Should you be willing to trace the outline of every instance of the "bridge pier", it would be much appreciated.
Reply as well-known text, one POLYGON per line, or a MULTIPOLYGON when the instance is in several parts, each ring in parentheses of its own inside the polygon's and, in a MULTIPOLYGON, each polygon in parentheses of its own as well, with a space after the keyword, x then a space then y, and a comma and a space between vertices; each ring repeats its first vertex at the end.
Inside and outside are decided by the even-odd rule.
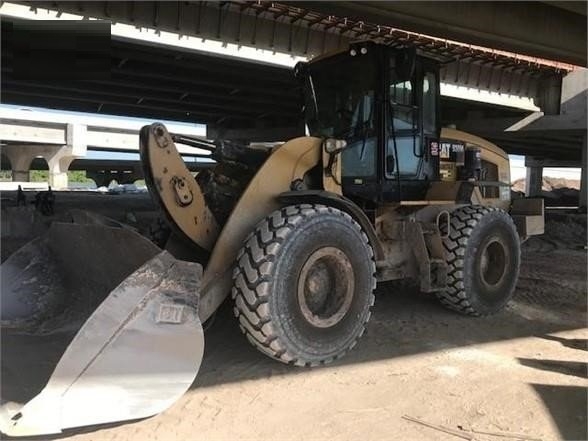
POLYGON ((541 195, 542 188, 543 172, 543 167, 538 165, 531 166, 526 166, 525 195, 528 197, 535 197, 541 195))
POLYGON ((67 188, 68 184, 68 170, 71 163, 75 158, 71 153, 71 149, 65 146, 56 149, 45 156, 49 169, 49 184, 52 188, 57 189, 67 188))
POLYGON ((30 167, 32 162, 35 157, 39 156, 38 149, 36 146, 28 145, 8 145, 3 147, 3 151, 9 160, 12 172, 12 182, 30 182, 30 167))
POLYGON ((48 183, 54 189, 60 189, 67 188, 68 184, 68 177, 67 172, 73 160, 79 157, 74 148, 69 146, 29 144, 27 145, 8 145, 3 147, 3 151, 10 161, 13 181, 26 182, 30 182, 30 168, 33 160, 38 157, 44 158, 47 162, 49 173, 48 183))

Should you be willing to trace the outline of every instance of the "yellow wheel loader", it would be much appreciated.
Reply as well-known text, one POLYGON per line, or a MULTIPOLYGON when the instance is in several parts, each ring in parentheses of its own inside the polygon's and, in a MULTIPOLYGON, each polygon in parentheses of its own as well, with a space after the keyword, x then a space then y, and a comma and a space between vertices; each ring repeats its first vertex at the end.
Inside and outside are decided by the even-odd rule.
POLYGON ((304 94, 304 110, 308 135, 267 149, 228 141, 207 141, 170 134, 161 123, 142 128, 139 146, 148 187, 172 232, 164 251, 124 225, 90 214, 74 213, 68 222, 55 222, 47 232, 14 254, 2 266, 2 317, 4 329, 17 334, 49 337, 65 324, 69 332, 63 346, 65 350, 43 390, 23 405, 3 405, 0 430, 9 435, 35 435, 59 432, 65 428, 152 416, 170 406, 192 384, 201 362, 204 343, 202 325, 229 296, 233 302, 235 317, 248 341, 269 357, 297 366, 316 366, 334 361, 355 346, 369 322, 377 282, 412 278, 422 291, 435 294, 443 305, 467 315, 480 316, 497 312, 512 298, 519 273, 521 241, 544 230, 542 200, 522 199, 511 201, 508 155, 503 150, 481 138, 439 126, 439 62, 411 51, 365 42, 351 45, 347 50, 298 65, 295 70, 304 94), (217 166, 192 176, 175 147, 179 143, 208 149, 217 166))

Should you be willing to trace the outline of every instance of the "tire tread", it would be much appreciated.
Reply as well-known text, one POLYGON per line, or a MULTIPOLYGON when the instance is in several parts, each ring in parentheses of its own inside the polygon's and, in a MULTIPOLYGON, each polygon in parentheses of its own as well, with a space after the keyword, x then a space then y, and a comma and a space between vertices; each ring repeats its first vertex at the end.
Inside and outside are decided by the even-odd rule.
MULTIPOLYGON (((464 279, 464 266, 465 252, 468 241, 479 221, 490 212, 497 211, 505 212, 495 207, 472 205, 459 208, 451 213, 450 226, 450 235, 442 241, 445 249, 448 268, 447 277, 447 288, 436 293, 437 297, 444 306, 452 310, 471 316, 480 316, 485 315, 475 309, 465 290, 464 279)), ((445 233, 444 228, 440 232, 445 233)))
POLYGON ((302 204, 282 208, 264 219, 247 239, 239 255, 233 274, 234 282, 232 292, 234 303, 233 312, 239 322, 241 330, 252 344, 265 354, 279 361, 299 366, 313 366, 327 363, 339 358, 356 345, 358 339, 363 335, 371 313, 369 310, 360 333, 347 347, 335 356, 317 362, 297 358, 291 354, 277 336, 274 320, 270 315, 268 304, 269 296, 268 290, 273 265, 284 241, 288 235, 293 233, 298 225, 307 218, 327 212, 344 217, 360 232, 362 239, 370 254, 372 271, 372 283, 369 302, 370 310, 374 303, 375 275, 376 270, 373 251, 366 234, 362 231, 360 226, 346 213, 334 208, 318 204, 302 204))

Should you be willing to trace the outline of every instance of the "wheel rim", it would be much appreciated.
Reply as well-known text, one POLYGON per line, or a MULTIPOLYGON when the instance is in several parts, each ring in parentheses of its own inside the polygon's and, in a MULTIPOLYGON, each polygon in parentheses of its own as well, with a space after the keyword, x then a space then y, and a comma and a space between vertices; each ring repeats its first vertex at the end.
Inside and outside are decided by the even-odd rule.
POLYGON ((311 254, 303 266, 298 279, 298 301, 303 317, 311 324, 317 327, 324 328, 330 327, 341 321, 350 307, 354 291, 354 273, 351 263, 343 251, 333 247, 323 247, 311 254))
POLYGON ((497 238, 492 238, 486 245, 482 251, 481 258, 481 270, 480 272, 483 283, 491 287, 498 285, 502 280, 506 274, 507 250, 502 241, 497 238))

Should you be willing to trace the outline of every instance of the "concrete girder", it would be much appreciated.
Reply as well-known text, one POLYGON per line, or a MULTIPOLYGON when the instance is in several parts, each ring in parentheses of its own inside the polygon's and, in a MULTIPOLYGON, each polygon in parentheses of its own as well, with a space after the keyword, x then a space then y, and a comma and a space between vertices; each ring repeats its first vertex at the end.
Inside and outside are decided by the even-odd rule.
POLYGON ((358 22, 372 25, 391 26, 395 29, 496 49, 579 65, 586 65, 586 7, 567 9, 537 1, 529 2, 421 2, 327 1, 305 2, 286 1, 282 3, 265 1, 261 2, 119 2, 97 1, 84 2, 83 7, 76 3, 59 1, 22 2, 36 8, 42 8, 86 16, 98 17, 118 22, 165 31, 286 52, 298 55, 316 55, 337 47, 352 39, 370 38, 377 34, 371 27, 364 30, 353 25, 358 22))
MULTIPOLYGON (((269 2, 134 2, 131 7, 125 2, 107 2, 99 1, 85 2, 82 10, 73 2, 34 2, 36 7, 107 19, 118 22, 189 36, 289 54, 293 56, 310 57, 345 48, 350 41, 374 39, 392 44, 414 44, 435 55, 458 61, 442 66, 443 77, 451 84, 468 87, 473 84, 484 90, 532 98, 542 106, 544 101, 548 114, 557 112, 546 95, 558 97, 557 87, 561 74, 555 65, 541 65, 529 59, 522 60, 514 55, 505 57, 487 49, 479 53, 478 49, 439 40, 428 40, 417 27, 411 35, 398 29, 397 17, 388 10, 396 8, 411 10, 407 14, 415 19, 414 10, 422 10, 420 14, 427 14, 427 9, 441 10, 434 22, 441 16, 450 21, 454 19, 452 10, 460 13, 460 26, 466 36, 477 32, 477 28, 466 21, 465 11, 488 22, 486 11, 490 6, 482 4, 491 2, 475 2, 476 6, 463 6, 467 3, 451 2, 451 8, 432 2, 418 3, 414 6, 404 4, 410 2, 392 2, 394 6, 386 6, 389 2, 302 2, 298 5, 291 1, 284 4, 269 2), (443 55, 448 45, 452 47, 451 55, 443 55), (383 34, 379 27, 391 28, 383 34), (373 14, 376 9, 381 15, 373 14)), ((493 5, 492 14, 504 15, 507 22, 537 19, 536 14, 523 14, 525 7, 514 5, 517 15, 510 17, 510 2, 508 9, 493 5)), ((581 45, 577 36, 566 29, 561 31, 581 45)), ((567 11, 544 6, 555 10, 555 15, 575 15, 567 11)), ((492 44, 486 44, 487 48, 498 48, 492 44)), ((553 38, 544 36, 550 41, 552 50, 553 38)), ((495 25, 504 29, 500 20, 495 25)), ((494 36, 492 32, 485 32, 485 36, 494 36)), ((15 93, 21 88, 15 87, 11 90, 15 93)), ((564 50, 570 46, 556 46, 564 50)), ((451 38, 441 33, 438 37, 451 38)), ((454 40, 468 42, 467 38, 454 40)), ((568 19, 564 27, 571 25, 568 19)), ((547 58, 561 60, 557 56, 547 58)), ((558 23, 562 16, 553 20, 558 23)), ((527 35, 532 40, 536 35, 527 35)), ((540 36, 545 34, 543 27, 540 36)))
POLYGON ((536 76, 514 66, 491 65, 480 61, 470 60, 466 62, 460 60, 442 66, 440 72, 441 83, 497 93, 505 95, 532 98, 538 107, 542 108, 545 101, 545 85, 548 81, 552 88, 556 87, 554 92, 559 100, 559 90, 558 85, 562 79, 558 76, 543 78, 536 76))
MULTIPOLYGON (((137 138, 140 128, 152 121, 146 120, 120 119, 120 120, 109 118, 102 115, 62 114, 40 109, 31 110, 27 109, 0 108, 0 139, 7 144, 29 145, 68 145, 72 147, 74 156, 84 156, 88 146, 97 149, 120 151, 137 151, 137 138)), ((204 127, 197 125, 191 126, 174 124, 168 124, 170 132, 190 136, 205 137, 204 127)), ((180 145, 179 150, 182 155, 191 156, 199 156, 208 152, 203 150, 187 146, 180 145)))
POLYGON ((498 118, 488 118, 480 117, 463 119, 454 123, 459 129, 470 132, 493 141, 510 153, 525 154, 536 158, 530 168, 541 165, 536 161, 553 160, 578 162, 582 154, 582 147, 588 127, 587 121, 588 69, 578 69, 563 78, 557 105, 551 101, 552 110, 558 110, 557 114, 550 115, 545 112, 533 112, 521 119, 516 117, 498 118))
MULTIPOLYGON (((342 17, 357 17, 376 24, 388 24, 393 23, 395 27, 434 36, 536 57, 562 61, 583 66, 587 64, 586 37, 586 2, 578 2, 579 9, 567 10, 556 5, 570 2, 557 2, 553 5, 538 1, 526 2, 470 2, 448 1, 440 2, 432 1, 420 2, 398 1, 393 2, 359 1, 347 1, 335 2, 320 1, 311 3, 313 10, 342 17)), ((284 3, 300 7, 308 7, 306 2, 287 1, 284 3)))
POLYGON ((34 2, 36 7, 107 19, 140 27, 156 28, 158 30, 245 45, 267 50, 291 53, 295 55, 312 56, 343 47, 352 37, 343 35, 334 28, 329 32, 324 32, 317 26, 302 25, 301 20, 293 21, 292 17, 271 11, 267 8, 256 10, 245 4, 241 5, 227 2, 135 2, 113 2, 96 1, 84 3, 84 10, 80 11, 76 5, 65 2, 34 2))
POLYGON ((535 112, 522 119, 516 118, 487 118, 471 119, 460 121, 456 121, 455 124, 460 130, 471 131, 478 133, 495 133, 499 132, 510 133, 524 133, 530 136, 541 136, 549 132, 564 133, 581 133, 587 129, 586 115, 582 113, 577 112, 559 115, 545 115, 541 112, 535 112))
POLYGON ((532 167, 555 168, 582 168, 582 163, 580 159, 576 160, 566 160, 550 158, 545 158, 533 156, 525 156, 525 167, 532 167))

